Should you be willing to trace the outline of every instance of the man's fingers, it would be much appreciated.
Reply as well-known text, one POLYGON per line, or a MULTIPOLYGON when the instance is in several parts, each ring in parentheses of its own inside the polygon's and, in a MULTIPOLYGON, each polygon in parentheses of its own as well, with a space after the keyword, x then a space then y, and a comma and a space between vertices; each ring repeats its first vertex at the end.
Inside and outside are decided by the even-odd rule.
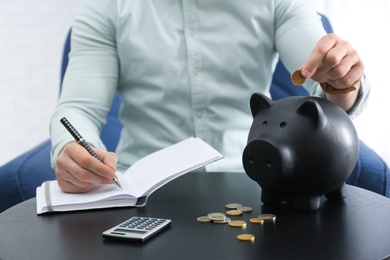
POLYGON ((336 44, 338 39, 339 39, 337 35, 333 34, 328 34, 319 40, 306 62, 301 66, 302 75, 306 78, 310 78, 314 76, 316 74, 324 60, 330 49, 331 50, 336 44))
POLYGON ((102 163, 92 156, 81 146, 75 142, 72 142, 65 146, 57 159, 56 176, 61 189, 66 192, 86 192, 90 190, 94 184, 107 184, 112 182, 112 180, 115 176, 115 172, 117 160, 116 154, 96 149, 98 155, 103 157, 109 165, 102 163))
MULTIPOLYGON (((90 176, 89 180, 94 180, 94 183, 107 183, 104 179, 108 180, 112 180, 115 176, 115 169, 101 162, 91 155, 81 146, 77 144, 77 146, 70 147, 71 151, 68 153, 71 159, 71 160, 75 161, 78 166, 83 169, 73 169, 73 173, 77 171, 78 178, 81 179, 85 177, 85 180, 87 180, 88 174, 87 173, 97 176, 90 176)), ((95 149, 97 148, 92 148, 98 155, 102 157, 103 162, 105 158, 103 154, 103 150, 95 149)))

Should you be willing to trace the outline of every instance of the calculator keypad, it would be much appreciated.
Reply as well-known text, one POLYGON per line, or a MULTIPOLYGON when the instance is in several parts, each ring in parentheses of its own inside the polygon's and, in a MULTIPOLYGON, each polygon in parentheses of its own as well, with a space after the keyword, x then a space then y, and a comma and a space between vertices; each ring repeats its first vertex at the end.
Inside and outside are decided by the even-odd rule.
POLYGON ((144 217, 132 217, 132 218, 126 221, 119 225, 119 227, 123 228, 127 228, 143 230, 152 230, 160 225, 166 221, 165 219, 154 218, 144 217))

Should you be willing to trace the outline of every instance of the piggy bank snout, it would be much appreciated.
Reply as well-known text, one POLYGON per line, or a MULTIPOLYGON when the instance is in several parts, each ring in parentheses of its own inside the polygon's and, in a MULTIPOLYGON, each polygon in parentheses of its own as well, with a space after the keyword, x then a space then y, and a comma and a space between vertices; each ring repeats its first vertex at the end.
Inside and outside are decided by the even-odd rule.
POLYGON ((271 183, 276 182, 279 178, 282 171, 283 163, 282 156, 279 149, 267 140, 261 139, 254 139, 248 143, 243 153, 243 165, 245 170, 250 178, 260 183, 271 183))

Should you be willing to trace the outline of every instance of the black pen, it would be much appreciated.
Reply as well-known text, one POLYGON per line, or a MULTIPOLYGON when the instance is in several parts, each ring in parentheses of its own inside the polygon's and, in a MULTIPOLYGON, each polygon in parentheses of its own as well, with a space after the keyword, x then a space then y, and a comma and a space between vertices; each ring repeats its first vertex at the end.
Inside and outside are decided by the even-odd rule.
MULTIPOLYGON (((79 144, 85 148, 90 154, 102 163, 104 163, 97 154, 96 154, 85 140, 65 117, 63 117, 60 121, 72 136, 74 137, 78 144, 79 144)), ((120 188, 122 188, 119 182, 115 177, 113 180, 113 182, 120 188)))

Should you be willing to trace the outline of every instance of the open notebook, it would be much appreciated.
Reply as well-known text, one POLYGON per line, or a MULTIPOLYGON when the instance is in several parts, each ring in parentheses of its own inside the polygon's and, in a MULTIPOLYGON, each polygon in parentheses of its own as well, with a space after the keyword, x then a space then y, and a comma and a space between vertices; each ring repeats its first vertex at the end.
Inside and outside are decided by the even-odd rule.
POLYGON ((200 139, 191 137, 185 140, 155 152, 146 156, 135 163, 123 173, 117 172, 118 180, 122 187, 122 190, 114 184, 98 185, 87 193, 80 194, 66 193, 62 192, 57 181, 47 181, 37 188, 36 192, 37 210, 37 214, 56 211, 69 211, 101 208, 133 206, 136 207, 144 206, 149 195, 157 189, 172 180, 186 173, 206 165, 223 157, 219 152, 200 139))

